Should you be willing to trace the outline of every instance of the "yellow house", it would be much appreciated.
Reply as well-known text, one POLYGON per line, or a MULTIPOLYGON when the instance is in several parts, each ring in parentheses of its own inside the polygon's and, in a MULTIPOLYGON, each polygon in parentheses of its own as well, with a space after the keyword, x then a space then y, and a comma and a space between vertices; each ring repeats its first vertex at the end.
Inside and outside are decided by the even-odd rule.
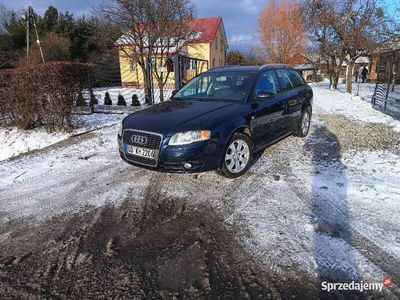
MULTIPOLYGON (((210 68, 215 67, 225 66, 226 62, 226 52, 228 48, 228 44, 222 18, 220 17, 209 17, 207 18, 195 18, 190 21, 191 30, 197 33, 196 39, 187 43, 179 54, 183 55, 185 60, 184 67, 182 74, 183 80, 189 80, 197 74, 205 71, 210 68), (198 59, 197 62, 190 58, 198 59)), ((143 87, 143 76, 141 68, 129 58, 129 53, 127 56, 127 48, 123 49, 124 45, 119 45, 119 56, 121 79, 123 87, 143 87)), ((156 71, 165 73, 168 77, 165 88, 172 88, 174 85, 174 72, 168 72, 167 67, 163 66, 156 71)), ((153 78, 155 87, 157 86, 154 76, 153 78)), ((171 56, 176 53, 170 53, 171 56)), ((155 56, 153 59, 157 59, 155 56)))

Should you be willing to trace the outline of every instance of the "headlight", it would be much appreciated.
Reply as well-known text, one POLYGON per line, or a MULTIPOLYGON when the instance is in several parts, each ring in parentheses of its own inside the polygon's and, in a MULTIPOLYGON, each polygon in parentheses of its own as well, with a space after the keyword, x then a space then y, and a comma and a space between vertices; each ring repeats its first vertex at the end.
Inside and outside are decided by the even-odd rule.
POLYGON ((121 122, 120 127, 118 134, 121 138, 122 136, 123 128, 123 124, 121 122))
POLYGON ((210 139, 210 131, 208 130, 200 130, 196 131, 191 131, 179 133, 174 134, 171 138, 169 142, 169 145, 183 145, 190 144, 195 142, 202 141, 210 139))

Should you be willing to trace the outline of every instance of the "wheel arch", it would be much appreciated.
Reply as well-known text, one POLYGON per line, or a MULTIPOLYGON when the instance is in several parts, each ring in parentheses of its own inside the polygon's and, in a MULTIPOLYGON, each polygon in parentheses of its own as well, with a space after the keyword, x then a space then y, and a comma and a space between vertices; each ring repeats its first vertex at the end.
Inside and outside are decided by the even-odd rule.
POLYGON ((251 129, 250 128, 248 125, 240 125, 234 127, 230 130, 230 134, 228 135, 224 141, 224 143, 226 148, 227 144, 231 139, 235 133, 242 133, 248 135, 251 141, 253 142, 251 129))

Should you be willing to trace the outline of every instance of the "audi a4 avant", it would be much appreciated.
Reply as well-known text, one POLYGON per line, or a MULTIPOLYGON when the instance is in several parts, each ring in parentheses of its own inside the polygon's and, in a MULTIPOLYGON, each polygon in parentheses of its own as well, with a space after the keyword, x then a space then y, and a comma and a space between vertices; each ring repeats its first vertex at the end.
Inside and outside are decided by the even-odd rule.
POLYGON ((178 91, 174 91, 171 99, 127 116, 123 121, 118 136, 118 141, 121 158, 129 164, 166 172, 199 172, 213 170, 218 170, 231 179, 237 177, 248 171, 254 153, 290 135, 304 137, 308 134, 312 113, 312 103, 313 93, 300 74, 288 65, 266 65, 261 67, 232 67, 214 68, 194 78, 178 91))

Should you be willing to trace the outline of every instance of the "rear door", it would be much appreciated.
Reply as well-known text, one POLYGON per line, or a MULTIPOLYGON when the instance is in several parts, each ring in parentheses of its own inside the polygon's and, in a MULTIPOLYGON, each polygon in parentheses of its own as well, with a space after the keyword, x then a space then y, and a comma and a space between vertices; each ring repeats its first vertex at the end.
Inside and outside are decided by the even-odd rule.
POLYGON ((293 69, 288 69, 287 71, 294 86, 294 90, 293 91, 294 97, 288 101, 288 107, 289 123, 291 127, 291 131, 295 130, 300 121, 302 112, 302 108, 304 107, 304 104, 309 96, 309 90, 307 87, 306 83, 300 73, 293 69))
POLYGON ((254 99, 259 96, 263 96, 264 98, 252 103, 253 112, 250 123, 256 148, 260 148, 265 145, 281 136, 283 131, 282 124, 283 126, 282 119, 285 107, 285 99, 278 92, 280 88, 278 79, 274 70, 267 70, 259 75, 256 82, 254 90, 254 99))
POLYGON ((282 126, 285 133, 293 132, 295 123, 294 125, 295 120, 301 113, 301 94, 300 89, 294 79, 293 75, 289 69, 278 69, 277 73, 280 83, 281 88, 280 93, 285 99, 285 107, 282 119, 283 124, 282 126))

